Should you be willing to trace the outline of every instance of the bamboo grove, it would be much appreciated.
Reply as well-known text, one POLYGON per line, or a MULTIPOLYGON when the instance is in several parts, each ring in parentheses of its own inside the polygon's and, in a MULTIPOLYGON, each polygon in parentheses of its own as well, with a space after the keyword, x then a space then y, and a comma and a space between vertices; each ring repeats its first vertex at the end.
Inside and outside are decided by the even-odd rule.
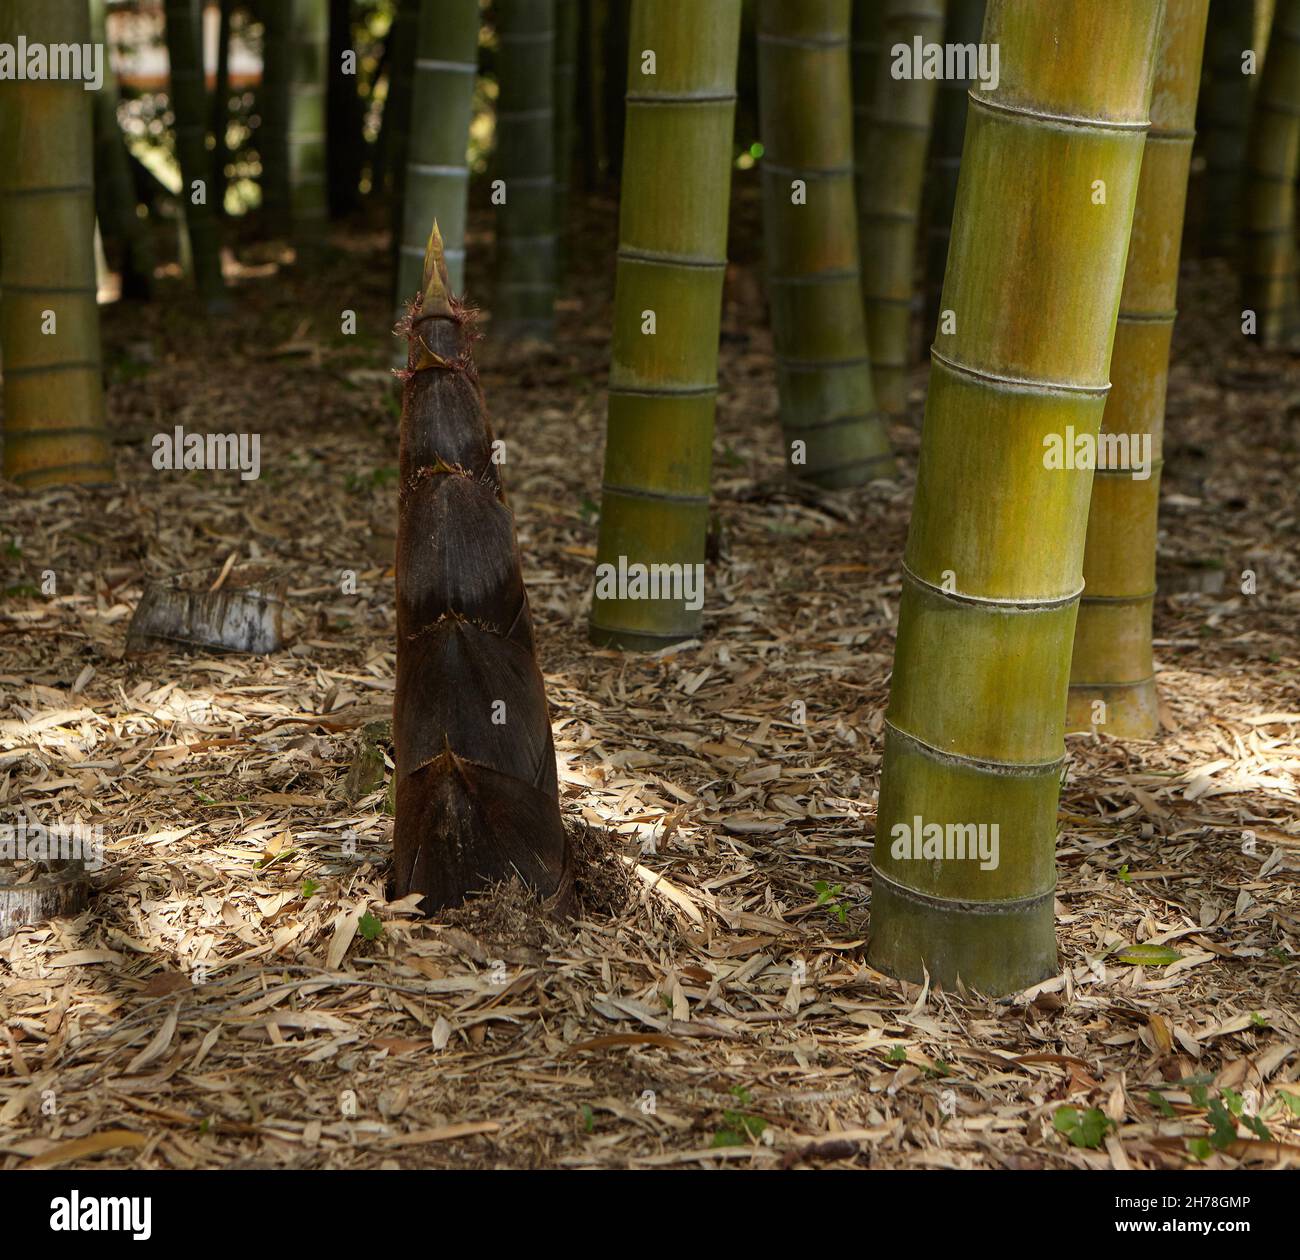
MULTIPOLYGON (((911 500, 907 531, 881 611, 893 635, 888 701, 861 793, 871 846, 868 963, 891 977, 1007 995, 1058 971, 1054 894, 1066 735, 1117 741, 1136 764, 1161 733, 1156 627, 1166 412, 1183 255, 1197 252, 1237 271, 1241 323, 1224 332, 1262 350, 1294 351, 1300 327, 1295 195, 1300 169, 1300 0, 805 0, 260 0, 219 5, 206 52, 202 5, 168 0, 150 10, 165 63, 165 144, 152 143, 137 72, 108 73, 97 90, 46 75, 0 78, 0 340, 3 350, 4 476, 22 494, 122 480, 105 411, 98 289, 115 275, 121 304, 181 302, 195 337, 238 318, 251 276, 293 274, 325 289, 340 261, 379 237, 391 266, 368 271, 398 336, 384 346, 401 391, 395 460, 394 893, 440 911, 514 874, 558 912, 574 906, 579 858, 561 800, 544 668, 550 621, 534 623, 504 470, 512 417, 490 422, 475 347, 529 379, 537 398, 571 373, 576 311, 599 309, 607 378, 583 382, 585 414, 603 413, 603 463, 577 556, 591 597, 576 615, 590 652, 630 663, 725 640, 724 566, 713 518, 717 410, 742 370, 761 382, 771 405, 744 421, 780 473, 751 492, 867 521, 882 502, 911 500), (770 339, 725 334, 727 309, 763 306, 770 339), (761 257, 759 295, 747 300, 732 262, 738 247, 761 257)), ((14 0, 0 7, 0 44, 105 45, 115 10, 106 0, 14 0)), ((848 573, 839 594, 852 625, 866 600, 848 573)), ((864 550, 894 547, 862 524, 864 550)), ((322 297, 315 334, 336 315, 322 297)))

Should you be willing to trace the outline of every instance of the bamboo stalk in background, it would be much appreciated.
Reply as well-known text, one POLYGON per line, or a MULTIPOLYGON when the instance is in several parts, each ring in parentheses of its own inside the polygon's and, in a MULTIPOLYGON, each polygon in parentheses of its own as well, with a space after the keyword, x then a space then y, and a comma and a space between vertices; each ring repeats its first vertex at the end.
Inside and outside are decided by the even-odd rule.
POLYGON ((202 63, 202 49, 197 7, 188 0, 165 0, 166 43, 168 48, 171 104, 175 120, 176 151, 181 173, 180 203, 189 240, 191 265, 198 293, 209 310, 224 306, 224 291, 217 220, 212 202, 211 167, 206 145, 208 109, 202 63))
POLYGON ((722 293, 725 263, 741 0, 633 0, 628 49, 628 89, 608 418, 597 562, 597 586, 589 626, 594 643, 652 650, 699 634, 703 615, 683 589, 660 598, 632 598, 633 587, 601 593, 601 565, 652 564, 704 567, 722 293), (648 74, 646 53, 653 53, 655 74, 648 74))
POLYGON ((857 155, 859 236, 868 343, 877 401, 886 414, 900 414, 906 407, 907 374, 912 362, 912 324, 915 259, 926 158, 938 81, 920 76, 895 79, 892 73, 895 45, 911 46, 917 36, 927 44, 942 40, 946 0, 886 0, 881 17, 882 0, 854 0, 855 42, 863 45, 878 44, 877 51, 862 58, 863 64, 874 63, 870 97, 858 93, 859 114, 855 121, 857 155))
POLYGON ((229 64, 232 14, 235 0, 220 0, 217 40, 217 59, 214 89, 210 102, 211 121, 210 128, 213 141, 211 156, 212 207, 218 219, 224 217, 227 182, 226 166, 230 156, 227 139, 229 123, 230 88, 229 64))
POLYGON ((1209 0, 1166 0, 1150 116, 1110 370, 1112 386, 1103 414, 1102 433, 1130 436, 1129 457, 1118 467, 1097 468, 1094 475, 1083 569, 1084 585, 1075 633, 1067 714, 1067 731, 1084 731, 1094 727, 1119 738, 1151 738, 1158 728, 1158 707, 1152 650, 1152 617, 1156 580, 1156 542, 1166 389, 1177 294, 1180 253, 1209 0), (1150 460, 1141 476, 1143 455, 1150 460))
POLYGON ((556 279, 554 81, 555 0, 497 0, 499 47, 495 179, 504 183, 504 202, 496 205, 496 291, 493 329, 501 339, 527 337, 549 340, 552 334, 556 279))
MULTIPOLYGON (((0 80, 0 346, 3 352, 4 434, 4 475, 24 488, 109 482, 114 476, 105 423, 93 240, 94 235, 92 97, 77 80, 0 80)), ((15 47, 21 34, 32 44, 84 44, 90 41, 89 10, 81 0, 13 0, 0 7, 0 42, 15 47)))
POLYGON ((757 16, 758 73, 766 275, 776 354, 781 423, 792 473, 826 487, 854 486, 894 472, 889 440, 874 397, 861 294, 855 207, 849 53, 850 0, 812 0, 798 7, 780 0, 759 0, 757 16))
POLYGON ((1240 0, 1212 0, 1206 50, 1208 80, 1203 107, 1205 170, 1204 222, 1201 237, 1205 254, 1235 257, 1240 245, 1244 172, 1254 79, 1243 71, 1243 53, 1253 47, 1253 4, 1240 0))
POLYGON ((577 0, 555 0, 556 31, 554 73, 555 171, 554 211, 557 234, 557 278, 563 275, 566 263, 569 234, 570 186, 575 161, 577 101, 577 72, 579 29, 579 8, 577 0))
POLYGON ((261 119, 256 138, 260 167, 260 182, 262 218, 267 234, 273 237, 288 236, 291 229, 291 205, 288 148, 291 67, 289 40, 291 0, 285 3, 278 2, 260 5, 263 31, 261 80, 258 91, 257 109, 261 119))
POLYGON ((408 144, 418 15, 422 0, 395 0, 396 10, 386 38, 385 49, 388 64, 387 87, 379 135, 375 146, 374 187, 379 191, 391 186, 395 206, 404 206, 404 186, 406 155, 408 144))
POLYGON ((399 313, 419 289, 424 263, 424 225, 436 220, 440 226, 446 264, 454 294, 464 293, 464 241, 469 178, 467 151, 477 64, 479 13, 478 0, 424 0, 419 16, 412 99, 412 122, 408 146, 408 165, 396 297, 399 313))
POLYGON ((394 699, 395 785, 395 896, 422 893, 425 912, 457 904, 471 892, 516 875, 562 911, 573 892, 572 852, 559 809, 556 763, 543 677, 539 668, 512 513, 506 504, 494 442, 472 358, 473 318, 452 295, 436 223, 430 238, 423 290, 410 322, 399 457, 401 486, 396 564, 397 668, 394 699))
POLYGON ((344 55, 354 49, 353 0, 329 0, 329 44, 327 58, 327 94, 326 113, 327 203, 331 219, 341 218, 357 209, 360 203, 360 182, 365 153, 364 122, 365 107, 358 93, 358 74, 345 72, 344 55))
POLYGON ((1268 49, 1255 100, 1248 148, 1244 224, 1243 288, 1245 308, 1256 312, 1258 341, 1266 348, 1277 348, 1300 331, 1300 303, 1297 296, 1296 205, 1296 181, 1300 163, 1300 0, 1279 0, 1275 11, 1268 49))
POLYGON ((956 314, 955 329, 936 335, 904 570, 875 839, 869 958, 873 967, 908 980, 966 984, 991 995, 1011 992, 1050 976, 1057 965, 1053 925, 1054 847, 1066 697, 1092 476, 1090 469, 1048 467, 1049 444, 1074 432, 1096 437, 1101 419, 1150 99, 1162 0, 989 1, 982 40, 1000 45, 1000 83, 995 93, 972 89, 942 306, 956 314), (978 828, 984 828, 984 853, 969 859, 956 846, 978 848, 978 828))
MULTIPOLYGON (((923 327, 927 338, 932 337, 938 324, 939 304, 946 265, 966 121, 968 93, 972 83, 971 79, 945 78, 939 82, 930 147, 926 202, 926 313, 923 327)), ((948 0, 944 39, 946 45, 976 46, 980 41, 984 18, 985 0, 948 0)))
POLYGON ((120 273, 122 298, 147 299, 152 293, 155 255, 147 218, 140 216, 124 135, 118 119, 119 90, 117 78, 112 67, 107 38, 105 0, 91 0, 91 41, 104 47, 104 81, 101 89, 91 94, 94 105, 94 181, 96 212, 108 262, 120 273))
POLYGON ((287 141, 289 187, 293 242, 298 253, 318 250, 323 243, 327 214, 326 116, 327 104, 327 59, 329 36, 329 0, 288 0, 291 6, 289 37, 293 68, 289 80, 289 123, 287 141))

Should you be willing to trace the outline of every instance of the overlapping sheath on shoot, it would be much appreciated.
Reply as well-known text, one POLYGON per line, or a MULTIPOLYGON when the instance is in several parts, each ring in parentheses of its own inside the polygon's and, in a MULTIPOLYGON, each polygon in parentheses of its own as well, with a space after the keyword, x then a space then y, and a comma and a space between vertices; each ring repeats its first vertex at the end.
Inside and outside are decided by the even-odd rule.
POLYGON ((453 292, 462 293, 464 288, 464 244, 469 175, 467 148, 477 67, 478 32, 480 16, 478 0, 429 0, 420 9, 412 104, 412 124, 408 141, 402 237, 398 262, 397 299, 399 313, 419 289, 425 251, 424 224, 437 220, 441 228, 445 257, 453 292))
MULTIPOLYGON (((5 79, 0 85, 0 341, 3 351, 4 423, 4 476, 33 490, 49 485, 111 482, 113 473, 105 422, 93 245, 94 229, 91 93, 77 80, 5 79)), ((82 45, 90 40, 88 9, 84 4, 15 0, 0 7, 0 41, 14 47, 22 34, 30 44, 82 45)))
POLYGON ((1300 165, 1300 0, 1278 0, 1259 86, 1256 94, 1248 149, 1244 222, 1243 282, 1245 307, 1255 312, 1260 344, 1272 349, 1295 336, 1300 327, 1300 302, 1297 295, 1296 180, 1300 165))
POLYGON ((766 278, 776 355, 781 419, 787 458, 795 475, 828 487, 856 486, 894 471, 888 436, 875 402, 861 296, 855 208, 849 48, 850 0, 813 0, 801 5, 759 0, 757 29, 766 278))
POLYGON ((1095 727, 1120 738, 1150 738, 1158 728, 1158 709, 1152 650, 1152 619, 1156 574, 1156 539, 1168 366, 1175 315, 1180 251, 1209 0, 1166 0, 1147 136, 1110 370, 1112 386, 1103 414, 1102 433, 1129 437, 1128 466, 1097 468, 1093 482, 1083 569, 1085 587, 1076 624, 1066 730, 1081 731, 1095 727), (1133 476, 1144 454, 1149 456, 1148 476, 1133 476))
POLYGON ((508 338, 531 337, 549 341, 553 331, 557 254, 555 211, 554 46, 554 0, 497 0, 498 76, 495 177, 504 182, 505 201, 496 206, 497 246, 494 330, 508 338))
POLYGON ((1091 472, 1045 467, 1046 439, 1074 430, 1096 437, 1108 387, 1108 370, 1146 129, 1161 0, 1115 0, 1043 5, 1034 0, 990 0, 982 39, 999 44, 1001 81, 995 95, 972 89, 942 306, 955 312, 955 330, 936 336, 904 571, 876 832, 869 959, 875 967, 905 979, 967 984, 989 993, 1008 993, 1051 975, 1057 958, 1053 926, 1054 843, 1069 665, 1081 575, 1091 472), (980 825, 999 830, 995 865, 957 856, 956 841, 980 825), (953 855, 926 856, 917 823, 928 841, 934 825, 951 835, 953 855))
POLYGON ((206 142, 209 112, 201 59, 202 51, 197 8, 188 0, 166 0, 165 19, 171 103, 175 119, 176 150, 181 172, 181 202, 189 242, 195 285, 204 303, 213 308, 223 304, 224 292, 217 221, 209 200, 210 164, 206 142), (196 195, 195 184, 202 182, 202 195, 196 195))
POLYGON ((453 296, 435 223, 424 267, 424 289, 411 314, 400 436, 400 494, 396 567, 397 671, 394 706, 395 778, 395 896, 422 893, 426 912, 459 903, 467 893, 515 875, 562 911, 573 893, 571 851, 558 806, 556 763, 543 679, 537 662, 512 513, 506 505, 490 426, 472 358, 473 318, 453 296))
MULTIPOLYGON (((629 46, 627 107, 608 419, 597 564, 704 564, 722 291, 724 275, 741 0, 633 0, 629 46)), ((590 628, 594 642, 636 649, 655 649, 699 634, 702 612, 685 607, 687 600, 600 598, 593 600, 590 628)))
MULTIPOLYGON (((939 82, 930 147, 926 203, 926 315, 924 327, 927 338, 932 337, 938 324, 939 305, 947 259, 966 121, 968 94, 972 79, 945 78, 939 82)), ((944 37, 944 45, 970 47, 978 45, 983 27, 985 0, 948 0, 944 37)))
POLYGON ((893 78, 893 48, 901 44, 912 50, 915 37, 932 44, 942 39, 945 0, 854 0, 854 42, 859 45, 858 67, 871 78, 855 84, 855 135, 862 288, 876 400, 887 414, 901 413, 906 407, 907 374, 912 362, 912 320, 916 247, 927 152, 938 80, 924 77, 914 65, 912 77, 893 78))

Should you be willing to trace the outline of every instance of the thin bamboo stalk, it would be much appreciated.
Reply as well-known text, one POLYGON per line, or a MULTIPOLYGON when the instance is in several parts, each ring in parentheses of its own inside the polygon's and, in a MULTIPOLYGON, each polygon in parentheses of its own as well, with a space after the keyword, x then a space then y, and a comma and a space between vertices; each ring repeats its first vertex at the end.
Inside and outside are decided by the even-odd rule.
MULTIPOLYGON (((966 121, 968 93, 972 79, 953 77, 939 81, 930 148, 926 203, 926 314, 924 325, 927 337, 932 336, 938 324, 939 305, 947 259, 966 121)), ((978 46, 984 21, 985 0, 948 0, 944 39, 946 45, 978 46)))
POLYGON ((217 218, 223 217, 227 182, 226 167, 229 157, 227 137, 229 122, 230 85, 229 66, 232 15, 235 0, 220 0, 217 40, 217 60, 214 90, 210 101, 211 121, 210 129, 213 141, 211 157, 212 206, 217 218))
POLYGON ((326 146, 328 206, 331 219, 338 219, 356 210, 360 203, 360 183, 365 150, 363 104, 358 92, 358 74, 345 72, 344 55, 354 49, 353 0, 329 0, 329 44, 327 64, 326 146))
POLYGON ((1157 731, 1159 715, 1152 649, 1152 617, 1156 580, 1156 543, 1167 376, 1177 296, 1179 262, 1209 0, 1166 0, 1151 109, 1110 370, 1112 386, 1103 411, 1102 434, 1127 435, 1128 449, 1094 474, 1083 569, 1084 585, 1075 633, 1066 721, 1068 731, 1099 729, 1119 738, 1151 738, 1157 731))
POLYGON ((435 223, 424 273, 424 287, 410 320, 399 455, 401 486, 397 548, 397 667, 394 703, 395 781, 395 894, 400 897, 419 892, 426 912, 459 903, 467 893, 516 875, 563 911, 573 891, 572 852, 559 810, 556 764, 544 683, 536 658, 531 620, 512 515, 506 504, 492 434, 472 358, 473 316, 453 296, 435 223))
MULTIPOLYGON (((114 476, 105 423, 94 255, 92 94, 79 81, 8 78, 0 82, 0 337, 4 361, 4 475, 24 488, 110 482, 114 476)), ((0 7, 0 42, 14 48, 22 34, 30 45, 83 44, 90 42, 88 6, 75 0, 14 0, 0 7)))
POLYGON ((91 41, 105 47, 104 80, 101 89, 94 93, 95 191, 96 211, 108 261, 119 271, 123 298, 148 299, 152 293, 155 254, 147 220, 137 213, 137 199, 124 136, 118 120, 119 88, 108 52, 105 0, 91 0, 91 41))
POLYGON ((256 140, 260 163, 260 182, 263 221, 268 234, 275 237, 287 236, 291 229, 291 204, 288 147, 291 66, 289 40, 290 4, 277 1, 261 6, 263 31, 262 72, 258 95, 258 109, 261 119, 256 140))
POLYGON ((628 49, 628 85, 608 421, 597 559, 597 583, 589 627, 595 643, 650 650, 699 634, 702 622, 701 601, 685 592, 685 576, 702 573, 705 554, 722 291, 725 266, 741 0, 633 0, 628 49), (602 591, 601 577, 624 560, 629 565, 676 565, 682 585, 660 598, 643 598, 632 584, 602 591), (654 74, 648 73, 647 53, 654 53, 654 74))
POLYGON ((1047 6, 1032 0, 989 0, 982 41, 1000 46, 1000 83, 995 93, 972 89, 943 304, 957 319, 936 336, 904 571, 876 830, 869 958, 874 967, 909 980, 967 984, 993 995, 1013 991, 1051 975, 1057 962, 1053 926, 1054 844, 1069 664, 1082 571, 1091 469, 1049 467, 1049 445, 1072 430, 1095 438, 1100 424, 1146 129, 1162 0, 1067 0, 1047 6), (976 860, 962 855, 957 844, 975 846, 981 827, 985 849, 976 860))
POLYGON ((760 132, 764 149, 762 166, 766 275, 775 344, 781 421, 790 468, 796 476, 830 488, 857 485, 894 472, 888 436, 875 399, 861 295, 855 204, 849 50, 850 0, 813 0, 797 7, 779 0, 759 0, 757 32, 760 132))
POLYGON ((188 0, 165 0, 166 35, 169 63, 171 105, 175 118, 176 151, 181 173, 181 204, 189 240, 193 276, 198 293, 209 310, 222 306, 225 300, 217 222, 212 202, 211 171, 206 145, 208 108, 201 58, 201 36, 196 7, 188 0))
POLYGON ((293 238, 297 251, 316 251, 323 243, 327 214, 326 116, 327 106, 327 57, 329 37, 329 0, 289 0, 292 7, 289 36, 292 53, 292 70, 289 80, 289 122, 287 140, 289 183, 293 238))
POLYGON ((374 183, 377 189, 391 188, 395 206, 404 206, 404 181, 409 132, 418 14, 422 0, 396 0, 396 10, 386 40, 385 51, 388 63, 387 90, 376 149, 374 183))
POLYGON ((495 330, 508 338, 530 337, 548 341, 552 335, 556 277, 554 80, 555 0, 498 0, 498 78, 496 180, 504 182, 504 201, 496 206, 497 236, 495 330))
POLYGON ((555 175, 554 210, 557 233, 557 276, 562 276, 566 265, 569 234, 570 186, 575 161, 577 104, 577 68, 580 23, 578 0, 555 0, 556 29, 554 75, 555 142, 555 175))
POLYGON ((1267 53, 1255 101, 1247 159, 1243 283, 1245 308, 1255 312, 1259 342, 1266 348, 1276 348, 1300 332, 1300 299, 1297 292, 1296 211, 1296 181, 1300 166, 1300 0, 1279 0, 1274 15, 1267 53))
POLYGON ((1206 254, 1236 256, 1240 244, 1245 162, 1252 102, 1252 78, 1243 69, 1243 54, 1254 47, 1253 4, 1240 0, 1212 0, 1205 56, 1209 75, 1203 110, 1204 151, 1206 163, 1202 244, 1206 254))
POLYGON ((929 44, 942 39, 946 0, 889 0, 882 10, 881 0, 854 0, 855 41, 861 45, 861 65, 873 69, 870 97, 864 96, 866 84, 856 87, 858 102, 855 121, 862 286, 876 399, 885 414, 899 414, 906 409, 907 373, 911 364, 915 258, 927 151, 938 81, 921 76, 894 79, 894 47, 901 45, 911 48, 916 37, 929 44))
POLYGON ((399 311, 419 291, 425 251, 423 224, 439 222, 453 293, 464 292, 465 228, 469 178, 467 150, 477 66, 479 0, 424 0, 419 15, 412 99, 412 125, 409 139, 405 205, 396 297, 399 311))

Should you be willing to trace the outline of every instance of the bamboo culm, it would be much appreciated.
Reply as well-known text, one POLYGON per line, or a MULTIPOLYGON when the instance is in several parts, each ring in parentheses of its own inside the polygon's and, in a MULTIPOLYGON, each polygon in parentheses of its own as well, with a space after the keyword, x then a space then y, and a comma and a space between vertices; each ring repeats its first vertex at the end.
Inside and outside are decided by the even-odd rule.
POLYGON ((318 252, 324 242, 327 214, 326 112, 327 108, 327 57, 329 37, 329 0, 289 0, 291 11, 289 39, 292 60, 289 81, 289 117, 287 152, 292 237, 298 254, 318 252))
POLYGON ((937 84, 913 66, 911 76, 895 77, 897 46, 911 51, 915 38, 931 44, 942 39, 945 8, 943 0, 854 0, 854 39, 858 55, 855 73, 870 77, 855 83, 855 135, 862 290, 876 399, 887 415, 904 412, 907 399, 907 376, 913 360, 914 275, 921 201, 937 84))
POLYGON ((1249 140, 1244 213, 1243 293, 1245 308, 1254 313, 1259 344, 1273 349, 1293 339, 1300 330, 1300 301, 1297 294, 1296 181, 1300 166, 1300 0, 1278 0, 1254 107, 1249 140))
POLYGON ((1252 46, 1254 30, 1252 4, 1237 0, 1212 0, 1205 55, 1208 77, 1203 112, 1205 171, 1204 218, 1201 235, 1202 248, 1207 254, 1236 257, 1240 246, 1242 201, 1244 192, 1244 175, 1254 79, 1244 71, 1243 56, 1252 46))
POLYGON ((1151 109, 1110 370, 1111 387, 1102 420, 1099 455, 1093 481, 1083 569, 1084 585, 1075 633, 1067 714, 1067 731, 1101 730, 1117 738, 1152 738, 1159 720, 1152 646, 1152 619, 1156 580, 1156 541, 1168 367, 1174 323, 1180 253, 1209 0, 1166 0, 1151 109))
POLYGON ((831 488, 859 485, 895 471, 888 436, 875 399, 861 294, 854 185, 849 46, 850 0, 819 0, 796 7, 779 0, 759 0, 757 40, 766 279, 775 345, 781 422, 789 466, 794 476, 831 488))
POLYGON ((1107 391, 1110 359, 1148 118, 1161 0, 1043 5, 1035 0, 989 0, 982 42, 1000 47, 1000 82, 995 93, 976 86, 971 94, 942 307, 956 315, 936 336, 902 585, 874 847, 869 962, 894 976, 1005 995, 1055 973, 1054 858, 1067 686, 1082 567, 1092 469, 1053 463, 1050 450, 1076 433, 1096 440, 1107 391))
POLYGON ((493 316, 495 327, 504 337, 549 340, 553 331, 557 259, 555 188, 555 155, 556 149, 554 91, 555 0, 498 0, 498 89, 493 203, 496 211, 496 295, 493 316))
POLYGON ((703 583, 732 151, 741 0, 717 0, 706 7, 695 0, 636 0, 632 7, 609 405, 590 637, 599 644, 649 651, 699 634, 702 625, 703 583), (675 575, 676 586, 649 588, 638 580, 652 573, 675 575))
POLYGON ((400 492, 396 569, 397 668, 394 706, 395 778, 395 896, 422 893, 425 912, 458 904, 466 894, 515 876, 562 913, 573 896, 573 854, 560 814, 555 756, 543 678, 536 659, 533 631, 512 514, 506 504, 494 439, 473 362, 474 317, 453 295, 435 223, 424 270, 424 287, 410 318, 408 365, 404 383, 399 462, 400 492))
POLYGON ((399 312, 419 290, 423 268, 425 226, 436 219, 439 224, 453 293, 464 291, 465 229, 469 184, 468 141, 477 68, 479 0, 426 0, 420 9, 412 95, 412 125, 409 138, 404 210, 396 295, 399 312))
MULTIPOLYGON (((93 240, 94 236, 92 95, 79 81, 8 79, 0 82, 0 347, 3 353, 4 428, 4 475, 25 489, 74 484, 103 484, 112 481, 113 469, 105 421, 93 240)), ((39 0, 13 0, 0 7, 0 41, 14 47, 21 33, 32 43, 83 45, 91 40, 87 5, 39 0)))
POLYGON ((189 0, 165 0, 165 20, 169 66, 171 103, 175 119, 176 148, 181 174, 181 204, 190 247, 190 257, 196 289, 209 310, 226 306, 217 219, 211 200, 211 167, 206 145, 208 109, 201 59, 201 37, 196 8, 189 0))

